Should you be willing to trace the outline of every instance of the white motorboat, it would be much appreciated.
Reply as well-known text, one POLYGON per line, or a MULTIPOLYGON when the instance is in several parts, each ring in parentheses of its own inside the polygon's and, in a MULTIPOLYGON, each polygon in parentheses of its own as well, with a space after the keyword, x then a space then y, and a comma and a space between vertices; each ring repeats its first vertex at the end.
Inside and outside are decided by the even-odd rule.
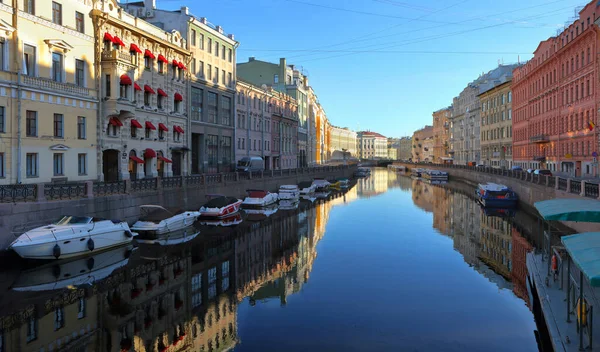
POLYGON ((142 205, 140 208, 140 219, 132 225, 131 229, 136 232, 141 236, 154 236, 182 229, 193 224, 200 215, 200 212, 196 211, 185 211, 178 209, 167 209, 161 206, 155 205, 142 205))
POLYGON ((140 234, 135 240, 140 244, 158 245, 165 246, 170 246, 188 242, 192 240, 198 236, 200 232, 193 226, 188 226, 188 227, 174 231, 158 235, 153 234, 149 235, 148 234, 144 235, 140 234))
POLYGON ((301 195, 307 195, 311 194, 315 192, 315 187, 313 183, 313 182, 308 181, 306 182, 300 182, 298 185, 299 191, 301 195))
POLYGON ((321 192, 329 190, 330 182, 324 179, 321 179, 315 178, 312 184, 313 184, 315 188, 315 192, 321 192))
POLYGON ((244 211, 247 215, 247 220, 250 221, 260 221, 265 219, 275 214, 279 209, 277 205, 276 204, 272 204, 272 205, 266 207, 260 208, 244 209, 244 211))
POLYGON ((210 200, 200 208, 200 212, 201 216, 206 217, 215 217, 220 218, 225 217, 238 212, 242 204, 242 200, 233 197, 229 197, 220 195, 206 195, 210 200))
POLYGON ((278 195, 278 199, 281 201, 285 200, 288 201, 296 201, 296 203, 299 199, 300 193, 298 186, 294 185, 281 185, 279 189, 278 195))
POLYGON ((301 195, 300 199, 307 201, 311 203, 314 203, 316 200, 317 199, 314 194, 310 195, 301 195))
POLYGON ((126 222, 118 220, 109 220, 84 216, 63 216, 62 218, 51 224, 35 228, 24 233, 15 240, 9 247, 22 257, 29 259, 64 259, 88 254, 93 251, 97 251, 129 243, 137 233, 132 232, 126 222))
POLYGON ((118 247, 97 253, 91 256, 83 258, 68 260, 62 260, 30 269, 23 272, 11 287, 16 291, 46 291, 62 289, 69 287, 78 287, 82 285, 90 285, 109 276, 116 270, 127 265, 132 252, 135 250, 132 244, 118 247))
POLYGON ((279 209, 282 210, 294 210, 298 208, 299 204, 299 200, 297 199, 295 200, 280 200, 279 203, 279 209))
POLYGON ((271 193, 267 191, 263 190, 247 190, 248 196, 243 200, 242 206, 247 207, 264 207, 272 204, 278 201, 278 193, 271 193))
POLYGON ((242 223, 243 219, 241 213, 237 212, 237 213, 225 217, 219 218, 209 217, 211 218, 204 218, 202 217, 199 219, 200 225, 213 226, 221 226, 225 227, 234 226, 242 223))

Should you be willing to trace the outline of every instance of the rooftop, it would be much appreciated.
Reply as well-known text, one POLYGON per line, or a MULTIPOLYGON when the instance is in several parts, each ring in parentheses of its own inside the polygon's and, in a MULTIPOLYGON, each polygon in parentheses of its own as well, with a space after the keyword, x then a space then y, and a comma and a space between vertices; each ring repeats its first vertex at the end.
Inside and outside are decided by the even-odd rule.
POLYGON ((376 132, 368 131, 361 131, 357 133, 361 134, 363 136, 370 136, 374 137, 385 138, 387 139, 388 138, 376 132))

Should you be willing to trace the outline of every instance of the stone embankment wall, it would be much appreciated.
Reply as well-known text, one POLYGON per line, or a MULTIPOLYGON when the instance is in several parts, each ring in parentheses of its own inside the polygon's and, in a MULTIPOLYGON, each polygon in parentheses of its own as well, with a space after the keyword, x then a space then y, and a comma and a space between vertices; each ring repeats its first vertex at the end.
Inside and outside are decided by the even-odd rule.
POLYGON ((161 205, 168 208, 197 209, 206 202, 206 194, 219 194, 243 198, 247 189, 263 189, 276 192, 281 184, 296 184, 306 181, 311 181, 315 178, 324 178, 351 177, 356 167, 341 167, 334 170, 324 170, 314 169, 309 172, 304 172, 291 175, 272 177, 265 176, 228 182, 225 178, 221 178, 221 182, 196 186, 140 191, 134 193, 68 200, 62 200, 0 204, 0 251, 5 250, 16 237, 22 233, 24 228, 30 228, 35 225, 47 224, 63 215, 81 215, 94 216, 103 218, 124 220, 131 224, 139 218, 139 206, 147 204, 161 205))

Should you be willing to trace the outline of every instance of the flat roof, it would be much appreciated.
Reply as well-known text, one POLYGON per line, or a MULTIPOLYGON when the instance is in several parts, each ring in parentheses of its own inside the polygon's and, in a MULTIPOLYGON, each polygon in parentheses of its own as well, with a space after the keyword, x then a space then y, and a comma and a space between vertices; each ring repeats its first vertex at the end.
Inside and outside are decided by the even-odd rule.
POLYGON ((600 201, 592 199, 584 199, 569 198, 565 199, 555 199, 536 202, 534 206, 545 220, 552 221, 567 221, 590 222, 600 222, 600 201))
POLYGON ((586 277, 592 287, 600 287, 600 232, 587 232, 589 233, 584 233, 561 237, 561 241, 573 261, 586 277))

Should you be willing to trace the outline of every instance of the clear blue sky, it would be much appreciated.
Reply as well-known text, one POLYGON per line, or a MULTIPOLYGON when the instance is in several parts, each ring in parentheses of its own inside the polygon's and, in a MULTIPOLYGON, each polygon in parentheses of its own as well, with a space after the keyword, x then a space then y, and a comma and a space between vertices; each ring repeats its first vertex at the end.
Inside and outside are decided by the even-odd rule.
POLYGON ((499 61, 510 63, 530 59, 539 42, 551 36, 575 15, 575 8, 588 3, 583 1, 569 0, 295 0, 230 0, 208 1, 186 0, 157 0, 157 7, 168 9, 188 6, 194 15, 207 18, 212 23, 222 25, 227 33, 234 33, 239 43, 238 62, 245 62, 251 55, 261 60, 277 62, 280 57, 286 57, 289 63, 304 67, 309 73, 310 81, 333 124, 358 129, 368 129, 393 137, 411 135, 413 131, 431 122, 431 112, 450 105, 453 97, 480 74, 496 67, 499 61))

